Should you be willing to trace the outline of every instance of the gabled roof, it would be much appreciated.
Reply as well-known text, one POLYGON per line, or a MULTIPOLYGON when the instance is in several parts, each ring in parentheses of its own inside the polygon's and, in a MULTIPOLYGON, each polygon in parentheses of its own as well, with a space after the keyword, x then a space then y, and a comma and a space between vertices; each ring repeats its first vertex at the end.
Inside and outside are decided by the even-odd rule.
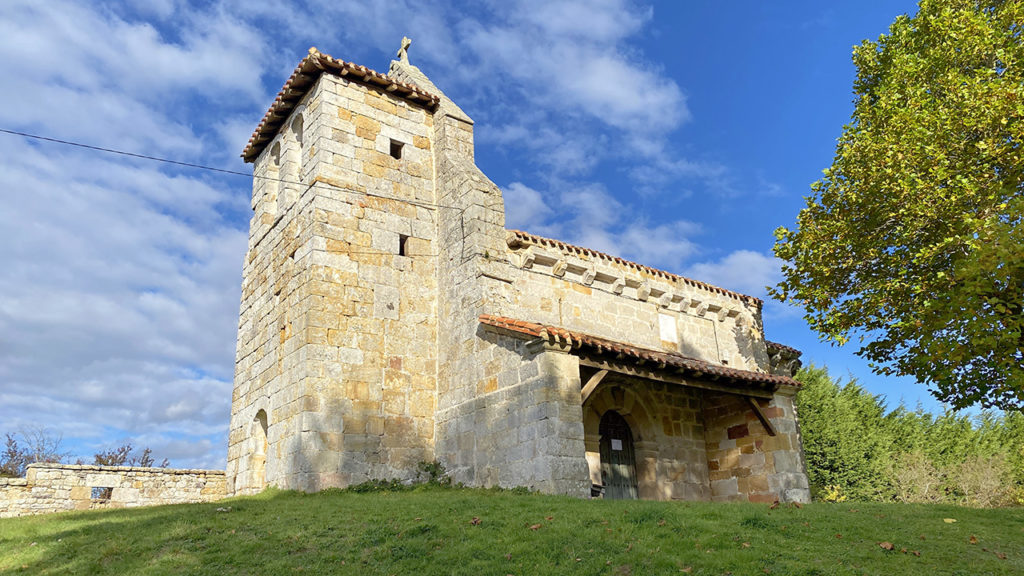
POLYGON ((241 155, 246 162, 253 162, 264 148, 274 137, 282 124, 305 94, 311 88, 322 73, 331 73, 361 84, 378 87, 410 102, 429 109, 435 108, 439 102, 439 97, 429 93, 414 85, 400 82, 366 67, 334 58, 312 47, 287 80, 254 132, 241 155))
POLYGON ((588 248, 570 244, 557 240, 543 237, 519 230, 509 230, 508 244, 513 249, 525 244, 530 244, 542 246, 549 246, 557 249, 598 258, 664 278, 671 281, 685 284, 754 304, 759 307, 762 305, 762 300, 756 297, 728 290, 700 281, 695 280, 604 253, 588 248))
POLYGON ((659 367, 679 369, 698 377, 707 377, 731 380, 756 385, 766 385, 774 389, 780 386, 800 386, 799 382, 789 377, 738 369, 719 365, 674 353, 653 350, 589 335, 559 327, 492 315, 484 314, 479 316, 480 323, 513 336, 545 339, 552 342, 561 342, 581 351, 600 356, 624 357, 643 362, 650 362, 659 367))

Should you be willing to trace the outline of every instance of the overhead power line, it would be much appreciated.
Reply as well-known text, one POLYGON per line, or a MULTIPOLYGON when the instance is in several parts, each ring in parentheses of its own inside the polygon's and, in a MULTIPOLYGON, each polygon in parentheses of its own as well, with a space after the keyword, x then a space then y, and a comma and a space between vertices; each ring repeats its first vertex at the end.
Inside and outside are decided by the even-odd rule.
POLYGON ((0 132, 48 142, 55 143, 97 151, 131 157, 210 171, 242 176, 254 176, 246 173, 191 163, 178 161, 141 154, 96 146, 32 134, 1 128, 0 132))
MULTIPOLYGON (((12 130, 0 127, 0 133, 4 133, 47 142, 60 144, 100 152, 175 165, 183 167, 251 178, 305 186, 310 184, 301 182, 225 169, 199 164, 179 161, 143 154, 108 148, 12 130)), ((367 192, 362 192, 351 190, 321 181, 316 183, 337 189, 382 199, 406 203, 427 208, 445 208, 465 212, 465 208, 394 197, 367 192)))

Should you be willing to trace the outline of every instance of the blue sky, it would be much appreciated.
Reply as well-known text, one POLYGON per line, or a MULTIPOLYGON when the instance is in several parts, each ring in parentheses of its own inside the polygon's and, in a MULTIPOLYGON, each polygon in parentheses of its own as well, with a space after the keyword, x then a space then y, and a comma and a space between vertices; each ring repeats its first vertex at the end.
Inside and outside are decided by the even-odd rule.
MULTIPOLYGON (((574 242, 760 297, 780 276, 771 252, 774 228, 793 223, 811 184, 831 162, 836 139, 852 110, 851 46, 885 32, 896 15, 915 12, 914 2, 676 2, 503 0, 494 2, 320 1, 301 2, 152 0, 138 3, 11 0, 0 17, 0 127, 233 170, 250 170, 237 156, 283 82, 310 47, 385 72, 403 34, 412 37, 411 59, 476 121, 477 163, 505 193, 509 226, 574 242)), ((82 457, 129 439, 182 467, 219 467, 224 465, 240 284, 249 212, 250 180, 0 135, 2 197, 0 267, 0 432, 41 425, 63 436, 65 448, 82 457)), ((856 376, 871 392, 941 411, 921 385, 873 375, 852 350, 819 343, 795 310, 767 301, 764 322, 768 337, 804 350, 804 361, 827 365, 834 374, 856 376)))

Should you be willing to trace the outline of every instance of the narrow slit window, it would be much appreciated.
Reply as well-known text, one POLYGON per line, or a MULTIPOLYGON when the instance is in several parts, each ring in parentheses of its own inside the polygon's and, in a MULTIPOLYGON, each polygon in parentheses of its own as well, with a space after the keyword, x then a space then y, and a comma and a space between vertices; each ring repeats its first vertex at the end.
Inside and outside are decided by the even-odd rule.
POLYGON ((398 255, 403 256, 408 256, 408 242, 409 236, 405 235, 399 235, 399 240, 398 255))
POLYGON ((390 154, 393 158, 397 159, 401 159, 403 147, 403 143, 392 139, 390 142, 390 154))

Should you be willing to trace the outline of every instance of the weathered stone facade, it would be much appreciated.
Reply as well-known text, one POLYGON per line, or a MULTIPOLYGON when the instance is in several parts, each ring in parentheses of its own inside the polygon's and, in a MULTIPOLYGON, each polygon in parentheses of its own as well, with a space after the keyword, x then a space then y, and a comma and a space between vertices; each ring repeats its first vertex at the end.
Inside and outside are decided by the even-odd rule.
POLYGON ((13 517, 63 511, 135 507, 141 506, 215 501, 227 496, 224 471, 131 467, 48 464, 33 464, 28 467, 25 478, 0 478, 0 518, 13 517))
POLYGON ((563 242, 505 229, 502 193, 473 163, 473 121, 402 55, 385 76, 312 50, 292 75, 242 155, 254 164, 253 215, 244 272, 227 474, 230 493, 251 493, 269 485, 309 491, 377 478, 412 478, 420 461, 440 460, 456 480, 472 485, 527 486, 547 492, 585 496, 614 476, 641 498, 711 500, 805 500, 809 497, 794 406, 796 351, 764 341, 760 300, 563 242))

